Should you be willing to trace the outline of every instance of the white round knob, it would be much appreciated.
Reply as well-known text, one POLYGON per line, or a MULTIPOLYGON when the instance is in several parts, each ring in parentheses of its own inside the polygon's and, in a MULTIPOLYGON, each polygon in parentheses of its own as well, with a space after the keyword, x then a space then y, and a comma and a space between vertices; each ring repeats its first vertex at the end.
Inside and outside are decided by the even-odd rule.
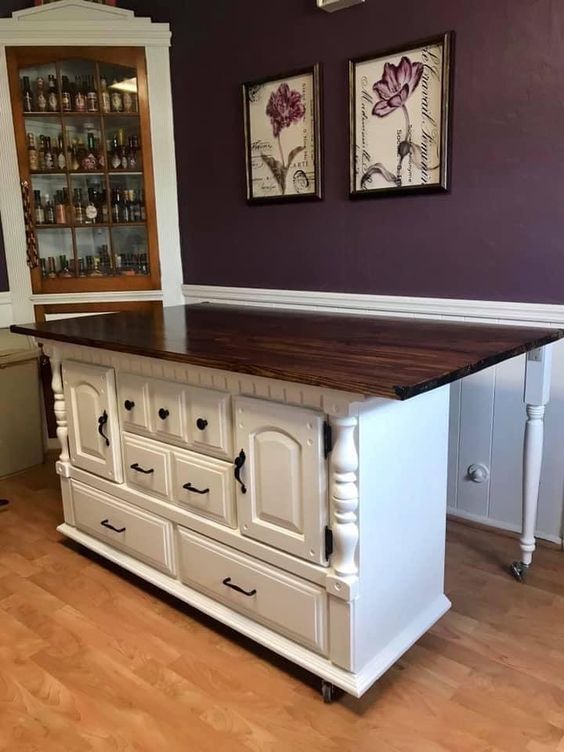
POLYGON ((483 483, 489 479, 489 469, 485 465, 478 463, 469 466, 467 472, 468 477, 474 482, 479 483, 483 483))

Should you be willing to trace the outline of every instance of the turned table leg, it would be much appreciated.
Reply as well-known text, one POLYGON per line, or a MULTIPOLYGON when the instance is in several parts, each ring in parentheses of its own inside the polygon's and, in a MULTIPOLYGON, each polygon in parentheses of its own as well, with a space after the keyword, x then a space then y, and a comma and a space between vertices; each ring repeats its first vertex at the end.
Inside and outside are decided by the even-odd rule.
POLYGON ((520 539, 521 557, 511 565, 511 572, 515 578, 522 582, 528 569, 532 564, 533 553, 535 549, 535 532, 543 449, 544 421, 545 407, 549 399, 552 348, 549 346, 528 352, 526 362, 524 396, 527 417, 525 429, 523 456, 523 511, 522 534, 520 539))

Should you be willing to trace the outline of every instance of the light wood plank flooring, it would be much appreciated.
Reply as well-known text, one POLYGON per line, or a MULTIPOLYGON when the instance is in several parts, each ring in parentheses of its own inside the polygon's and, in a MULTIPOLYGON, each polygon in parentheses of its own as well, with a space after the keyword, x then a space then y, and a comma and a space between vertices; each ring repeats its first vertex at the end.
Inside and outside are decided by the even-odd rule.
POLYGON ((527 586, 512 581, 503 569, 517 549, 514 539, 449 523, 446 589, 454 609, 359 701, 346 696, 329 706, 321 703, 316 679, 301 671, 59 536, 54 527, 61 519, 58 485, 51 463, 0 483, 0 496, 11 499, 10 507, 0 512, 0 750, 12 752, 177 752, 264 752, 353 752, 564 752, 564 555, 555 550, 540 549, 527 586))

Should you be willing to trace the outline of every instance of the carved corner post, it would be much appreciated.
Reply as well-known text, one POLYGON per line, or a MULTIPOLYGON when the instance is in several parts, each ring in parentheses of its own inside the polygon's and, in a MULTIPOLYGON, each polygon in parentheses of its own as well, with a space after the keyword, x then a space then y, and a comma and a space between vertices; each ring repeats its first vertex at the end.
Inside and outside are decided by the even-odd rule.
POLYGON ((519 581, 523 581, 527 570, 531 566, 535 545, 535 534, 543 449, 545 407, 549 400, 552 353, 552 345, 527 352, 526 361, 524 396, 527 418, 525 429, 523 457, 523 514, 522 535, 520 541, 521 559, 511 564, 511 572, 519 581))
POLYGON ((59 463, 66 467, 70 462, 68 442, 68 428, 66 407, 63 386, 60 354, 56 348, 49 345, 44 344, 43 349, 46 355, 49 357, 52 371, 52 379, 51 384, 54 395, 54 409, 57 426, 57 437, 61 446, 61 453, 59 458, 58 469, 59 474, 66 475, 60 471, 59 463))
POLYGON ((357 549, 359 540, 358 513, 359 498, 357 481, 358 459, 355 437, 355 431, 359 421, 356 417, 344 417, 331 419, 334 442, 331 454, 330 473, 330 489, 333 512, 333 552, 331 562, 334 573, 327 579, 330 593, 346 600, 352 600, 357 597, 358 583, 357 549))

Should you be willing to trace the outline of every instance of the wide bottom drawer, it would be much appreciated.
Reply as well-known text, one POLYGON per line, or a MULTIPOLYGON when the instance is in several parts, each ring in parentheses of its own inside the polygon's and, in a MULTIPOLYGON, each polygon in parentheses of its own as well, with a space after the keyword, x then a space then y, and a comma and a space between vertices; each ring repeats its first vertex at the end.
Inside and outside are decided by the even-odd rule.
POLYGON ((122 502, 77 481, 72 481, 71 485, 76 527, 98 538, 167 573, 174 574, 173 533, 172 524, 154 515, 122 502))
POLYGON ((326 590, 185 529, 179 527, 179 576, 183 582, 266 624, 275 630, 319 653, 327 654, 327 603, 326 590))

